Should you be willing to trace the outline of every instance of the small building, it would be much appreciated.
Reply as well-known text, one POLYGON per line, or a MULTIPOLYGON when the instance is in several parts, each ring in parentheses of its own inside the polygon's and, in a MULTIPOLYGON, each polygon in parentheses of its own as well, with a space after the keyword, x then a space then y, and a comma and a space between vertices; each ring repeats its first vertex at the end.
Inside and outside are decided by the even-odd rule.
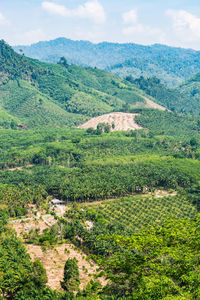
POLYGON ((52 199, 51 202, 51 204, 55 206, 58 205, 63 205, 66 203, 64 201, 57 199, 52 199))

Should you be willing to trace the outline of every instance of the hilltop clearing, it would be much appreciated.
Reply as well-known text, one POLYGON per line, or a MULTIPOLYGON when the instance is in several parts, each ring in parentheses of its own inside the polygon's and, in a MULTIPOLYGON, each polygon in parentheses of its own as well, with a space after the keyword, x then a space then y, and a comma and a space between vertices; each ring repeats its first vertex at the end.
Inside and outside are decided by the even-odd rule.
POLYGON ((79 126, 78 128, 83 129, 93 128, 96 129, 99 123, 105 123, 110 125, 111 127, 111 129, 113 124, 114 124, 114 128, 112 129, 110 130, 115 131, 122 131, 120 130, 126 131, 138 129, 142 129, 142 127, 137 124, 135 120, 135 118, 136 114, 115 112, 117 113, 112 113, 93 118, 87 122, 79 126))
MULTIPOLYGON (((136 108, 149 107, 146 94, 128 81, 120 79, 105 71, 73 65, 69 65, 64 56, 60 59, 58 64, 49 64, 40 62, 26 57, 14 52, 12 48, 3 41, 0 41, 0 110, 2 118, 0 122, 0 127, 24 130, 28 128, 53 127, 74 127, 86 121, 90 118, 115 111, 128 112, 136 108)), ((161 108, 155 104, 152 104, 159 109, 161 108)))

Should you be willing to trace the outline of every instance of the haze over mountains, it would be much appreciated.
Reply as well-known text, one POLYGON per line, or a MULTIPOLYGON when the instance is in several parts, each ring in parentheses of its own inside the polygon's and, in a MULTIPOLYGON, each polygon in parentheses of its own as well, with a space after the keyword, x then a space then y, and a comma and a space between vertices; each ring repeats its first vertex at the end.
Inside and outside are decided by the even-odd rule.
MULTIPOLYGON (((172 89, 166 86, 158 79, 154 77, 148 78, 141 77, 135 80, 136 74, 127 77, 123 79, 113 76, 110 72, 90 67, 85 67, 69 64, 65 58, 59 58, 59 63, 55 64, 42 62, 29 58, 17 53, 8 45, 3 40, 0 43, 0 86, 1 126, 5 127, 16 126, 17 123, 22 123, 30 128, 44 126, 78 126, 93 117, 112 112, 123 112, 134 113, 137 108, 147 108, 168 109, 180 113, 187 113, 199 115, 200 111, 200 77, 199 72, 190 78, 175 89, 172 89)), ((184 51, 189 51, 191 55, 198 55, 197 51, 179 49, 184 53, 184 51)), ((187 65, 194 70, 194 66, 187 65)), ((70 51, 71 55, 76 52, 70 51)))
POLYGON ((41 42, 28 46, 17 46, 13 48, 18 52, 21 48, 26 56, 38 59, 45 62, 50 62, 57 63, 60 57, 64 56, 68 61, 70 63, 86 66, 95 67, 108 70, 117 75, 124 77, 128 75, 131 75, 135 77, 144 76, 146 77, 155 76, 162 80, 162 82, 167 84, 172 87, 191 77, 200 70, 200 51, 196 51, 191 49, 176 48, 158 44, 150 46, 146 46, 129 43, 125 44, 111 43, 105 42, 97 44, 94 44, 88 41, 75 41, 64 38, 58 38, 54 40, 41 42))
POLYGON ((120 79, 105 71, 96 69, 82 67, 68 64, 63 57, 58 64, 49 64, 45 63, 25 57, 14 52, 12 48, 3 41, 0 41, 0 103, 2 116, 1 121, 1 126, 16 126, 17 122, 25 123, 28 127, 55 126, 76 126, 92 117, 107 113, 114 111, 125 111, 140 107, 146 107, 163 108, 154 102, 154 99, 128 81, 120 79))

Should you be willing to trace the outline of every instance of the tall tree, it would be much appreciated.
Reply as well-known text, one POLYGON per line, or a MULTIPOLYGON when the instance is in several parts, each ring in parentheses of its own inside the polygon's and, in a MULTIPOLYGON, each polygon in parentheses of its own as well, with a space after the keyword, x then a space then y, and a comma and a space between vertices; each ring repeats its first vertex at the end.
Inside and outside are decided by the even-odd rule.
POLYGON ((79 273, 78 262, 76 258, 72 258, 74 259, 68 259, 66 262, 64 269, 64 277, 62 282, 61 283, 62 288, 66 291, 71 292, 77 291, 80 284, 79 273))

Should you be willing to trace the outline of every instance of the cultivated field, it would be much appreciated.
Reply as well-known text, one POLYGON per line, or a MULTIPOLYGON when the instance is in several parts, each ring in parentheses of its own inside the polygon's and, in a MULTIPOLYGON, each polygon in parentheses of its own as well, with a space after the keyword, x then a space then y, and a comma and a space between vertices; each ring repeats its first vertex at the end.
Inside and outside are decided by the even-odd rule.
POLYGON ((112 224, 120 228, 124 233, 131 234, 138 230, 142 229, 144 227, 148 224, 162 223, 163 220, 170 217, 180 219, 190 217, 190 218, 194 217, 197 213, 197 208, 189 202, 180 196, 176 195, 176 192, 171 192, 173 193, 167 195, 166 190, 163 193, 156 191, 154 198, 151 194, 142 196, 141 195, 123 198, 110 201, 105 201, 88 204, 81 204, 81 206, 85 211, 92 209, 92 212, 97 216, 101 216, 104 220, 104 224, 112 224))

